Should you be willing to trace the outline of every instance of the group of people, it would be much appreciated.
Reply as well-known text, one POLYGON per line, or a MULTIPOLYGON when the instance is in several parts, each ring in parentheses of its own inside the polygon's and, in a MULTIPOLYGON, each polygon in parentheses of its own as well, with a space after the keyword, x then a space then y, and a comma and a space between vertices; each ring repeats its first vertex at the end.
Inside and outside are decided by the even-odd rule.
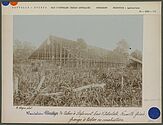
MULTIPOLYGON (((29 65, 27 70, 21 70, 21 67, 15 68, 22 71, 19 76, 19 89, 18 93, 14 93, 14 105, 23 105, 46 106, 67 106, 78 107, 82 106, 93 107, 99 106, 104 107, 128 107, 126 106, 133 107, 138 107, 142 105, 142 70, 134 70, 126 67, 122 68, 115 67, 117 68, 100 69, 96 68, 92 69, 73 68, 69 69, 61 67, 56 67, 52 69, 48 69, 40 67, 39 66, 37 70, 33 70, 33 65, 29 65), (45 78, 42 82, 38 93, 35 92, 39 85, 43 76, 45 76, 45 78), (93 84, 104 84, 104 87, 94 87, 93 84), (86 88, 81 87, 86 86, 90 85, 90 86, 86 88), (31 97, 34 98, 31 103, 31 97), (78 89, 78 91, 74 90, 78 89), (82 88, 80 89, 77 88, 82 88)), ((15 75, 17 71, 15 69, 15 75)))

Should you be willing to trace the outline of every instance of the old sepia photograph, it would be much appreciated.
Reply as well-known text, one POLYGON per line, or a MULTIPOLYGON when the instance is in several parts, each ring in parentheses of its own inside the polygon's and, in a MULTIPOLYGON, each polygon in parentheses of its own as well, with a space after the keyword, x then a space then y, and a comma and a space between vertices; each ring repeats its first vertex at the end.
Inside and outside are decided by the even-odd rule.
POLYGON ((13 106, 42 106, 79 107, 142 107, 142 82, 143 32, 143 15, 14 15, 13 18, 13 106))

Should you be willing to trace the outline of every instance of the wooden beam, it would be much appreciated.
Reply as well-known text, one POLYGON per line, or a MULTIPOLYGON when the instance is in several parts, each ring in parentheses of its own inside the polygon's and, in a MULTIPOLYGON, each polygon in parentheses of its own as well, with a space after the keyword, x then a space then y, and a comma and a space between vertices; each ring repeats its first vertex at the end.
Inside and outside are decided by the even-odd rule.
POLYGON ((63 49, 63 53, 64 57, 62 58, 64 58, 63 63, 64 61, 64 67, 66 63, 66 52, 64 48, 63 49))
POLYGON ((60 66, 62 66, 62 43, 60 43, 60 66))
MULTIPOLYGON (((105 84, 104 83, 102 84, 94 84, 83 86, 72 90, 75 92, 78 92, 84 90, 84 89, 95 88, 99 88, 97 87, 102 88, 104 88, 105 84)), ((40 95, 47 96, 57 96, 65 94, 62 92, 51 93, 47 93, 43 92, 45 93, 40 93, 40 95)))

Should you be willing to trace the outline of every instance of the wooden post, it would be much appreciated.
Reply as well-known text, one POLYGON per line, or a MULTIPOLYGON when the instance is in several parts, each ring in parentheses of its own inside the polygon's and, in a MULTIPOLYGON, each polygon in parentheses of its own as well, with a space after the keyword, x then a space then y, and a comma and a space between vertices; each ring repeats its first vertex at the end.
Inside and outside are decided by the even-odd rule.
POLYGON ((40 49, 40 59, 42 59, 42 53, 43 55, 42 49, 40 49))
POLYGON ((48 47, 46 43, 46 61, 48 58, 48 47))
POLYGON ((39 91, 45 79, 45 76, 43 76, 40 81, 40 82, 37 87, 36 90, 37 91, 39 91))
POLYGON ((51 46, 49 45, 47 45, 48 55, 48 61, 50 58, 50 52, 51 46))
POLYGON ((67 59, 67 55, 65 47, 64 49, 64 65, 66 65, 67 59))
POLYGON ((54 40, 54 47, 53 45, 54 50, 53 48, 54 54, 54 59, 55 61, 54 62, 56 63, 56 44, 54 40))
POLYGON ((67 52, 67 56, 68 54, 67 59, 67 67, 69 68, 70 59, 69 58, 70 54, 69 56, 69 52, 67 52))
POLYGON ((121 86, 121 90, 123 90, 123 85, 124 87, 123 80, 123 74, 122 76, 121 86))
POLYGON ((56 46, 55 49, 56 55, 56 59, 55 57, 56 61, 56 65, 58 62, 58 56, 59 58, 58 54, 59 56, 58 51, 59 51, 58 48, 59 45, 57 41, 55 45, 56 46))
POLYGON ((62 47, 60 42, 59 44, 59 61, 61 67, 62 65, 62 47))
POLYGON ((65 66, 65 51, 64 47, 62 48, 63 52, 63 66, 65 66))
POLYGON ((35 59, 40 59, 39 56, 39 50, 37 50, 37 58, 35 59))
POLYGON ((96 55, 94 59, 94 64, 93 68, 96 67, 96 55))
POLYGON ((80 59, 81 63, 81 67, 83 67, 83 59, 82 58, 80 59))
POLYGON ((52 43, 51 52, 51 60, 54 60, 54 43, 52 43))
POLYGON ((45 44, 45 59, 47 59, 47 44, 45 44))
POLYGON ((43 56, 43 60, 45 58, 46 50, 45 45, 42 47, 44 47, 43 50, 44 48, 43 56))

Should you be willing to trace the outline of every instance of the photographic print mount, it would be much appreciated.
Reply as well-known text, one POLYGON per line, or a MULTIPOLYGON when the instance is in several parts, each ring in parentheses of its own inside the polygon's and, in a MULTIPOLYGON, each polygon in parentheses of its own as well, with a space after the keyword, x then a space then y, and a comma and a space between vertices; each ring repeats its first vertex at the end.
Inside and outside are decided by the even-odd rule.
POLYGON ((3 81, 2 88, 7 91, 2 91, 7 99, 2 98, 2 120, 5 122, 14 122, 18 123, 25 122, 38 123, 40 122, 47 123, 129 123, 161 123, 161 60, 161 17, 160 13, 161 2, 138 2, 137 4, 134 2, 95 2, 91 3, 87 2, 35 2, 19 2, 14 6, 3 7, 2 19, 3 21, 3 33, 2 35, 3 41, 9 41, 2 43, 3 49, 3 58, 3 81), (11 117, 14 113, 21 115, 21 119, 17 120, 11 117), (11 111, 9 119, 5 119, 9 111, 6 107, 10 107, 11 111), (10 37, 4 36, 7 32, 10 37), (29 117, 34 118, 28 122, 29 117))

